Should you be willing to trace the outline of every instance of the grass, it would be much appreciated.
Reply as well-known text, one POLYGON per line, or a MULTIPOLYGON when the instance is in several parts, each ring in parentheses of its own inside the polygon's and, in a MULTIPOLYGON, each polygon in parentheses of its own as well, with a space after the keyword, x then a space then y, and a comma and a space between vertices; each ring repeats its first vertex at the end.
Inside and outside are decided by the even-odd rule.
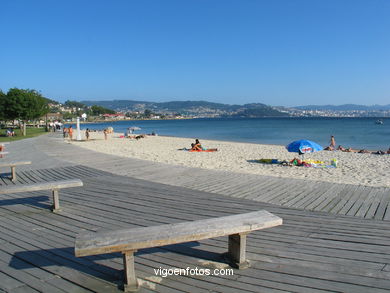
POLYGON ((7 129, 0 129, 0 142, 10 142, 22 139, 34 137, 42 134, 46 133, 44 126, 43 128, 28 127, 26 130, 26 136, 23 136, 21 133, 20 129, 14 129, 16 136, 12 137, 7 137, 6 134, 7 129))

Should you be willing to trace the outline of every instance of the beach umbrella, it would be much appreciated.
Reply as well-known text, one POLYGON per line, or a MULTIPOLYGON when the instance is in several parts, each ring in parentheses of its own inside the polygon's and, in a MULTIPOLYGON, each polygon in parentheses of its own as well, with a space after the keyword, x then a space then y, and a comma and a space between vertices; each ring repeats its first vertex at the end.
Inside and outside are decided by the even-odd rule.
POLYGON ((312 141, 308 140, 296 140, 298 141, 294 141, 287 145, 286 148, 289 152, 296 152, 300 154, 300 155, 304 155, 305 153, 309 153, 323 150, 322 146, 312 141))

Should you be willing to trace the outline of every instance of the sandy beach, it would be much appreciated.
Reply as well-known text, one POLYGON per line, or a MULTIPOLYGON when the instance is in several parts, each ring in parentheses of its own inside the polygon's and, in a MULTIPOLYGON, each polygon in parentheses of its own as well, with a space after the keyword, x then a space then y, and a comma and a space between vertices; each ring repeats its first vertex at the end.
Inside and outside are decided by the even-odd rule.
POLYGON ((351 153, 336 151, 323 151, 305 155, 305 159, 321 160, 330 165, 331 159, 338 159, 338 168, 321 168, 273 165, 259 163, 256 161, 262 158, 284 160, 291 160, 299 154, 289 153, 283 146, 206 140, 200 140, 204 148, 218 148, 218 152, 206 153, 208 152, 196 153, 178 149, 189 148, 194 139, 173 137, 149 136, 140 140, 121 138, 119 133, 110 134, 108 140, 104 140, 103 133, 99 132, 92 132, 89 141, 72 141, 72 143, 85 148, 104 153, 176 165, 238 172, 289 178, 298 178, 311 180, 381 187, 390 187, 390 155, 382 155, 351 153))

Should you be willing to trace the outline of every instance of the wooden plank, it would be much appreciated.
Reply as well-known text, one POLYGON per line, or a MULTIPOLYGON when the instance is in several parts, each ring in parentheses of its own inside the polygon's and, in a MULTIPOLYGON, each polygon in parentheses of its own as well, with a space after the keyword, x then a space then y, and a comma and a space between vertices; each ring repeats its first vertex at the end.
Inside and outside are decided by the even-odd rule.
POLYGON ((390 200, 390 193, 385 191, 384 191, 382 195, 378 209, 376 211, 374 218, 377 219, 381 220, 384 219, 385 214, 388 209, 389 211, 388 207, 390 200))
POLYGON ((83 186, 83 184, 81 180, 77 179, 73 179, 71 180, 55 181, 42 183, 38 183, 29 185, 16 185, 11 187, 1 188, 0 190, 0 194, 18 193, 21 192, 28 192, 44 190, 68 188, 74 187, 78 187, 83 186))
POLYGON ((31 161, 12 161, 8 162, 0 162, 0 167, 11 167, 15 166, 28 165, 32 163, 31 161))

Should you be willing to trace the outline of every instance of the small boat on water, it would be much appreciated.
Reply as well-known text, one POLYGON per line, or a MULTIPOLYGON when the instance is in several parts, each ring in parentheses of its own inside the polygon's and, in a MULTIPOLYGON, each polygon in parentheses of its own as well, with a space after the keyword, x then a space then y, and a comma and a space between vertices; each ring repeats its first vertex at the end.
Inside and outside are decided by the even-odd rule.
POLYGON ((375 124, 381 125, 384 124, 383 120, 380 120, 380 119, 376 121, 375 124))

